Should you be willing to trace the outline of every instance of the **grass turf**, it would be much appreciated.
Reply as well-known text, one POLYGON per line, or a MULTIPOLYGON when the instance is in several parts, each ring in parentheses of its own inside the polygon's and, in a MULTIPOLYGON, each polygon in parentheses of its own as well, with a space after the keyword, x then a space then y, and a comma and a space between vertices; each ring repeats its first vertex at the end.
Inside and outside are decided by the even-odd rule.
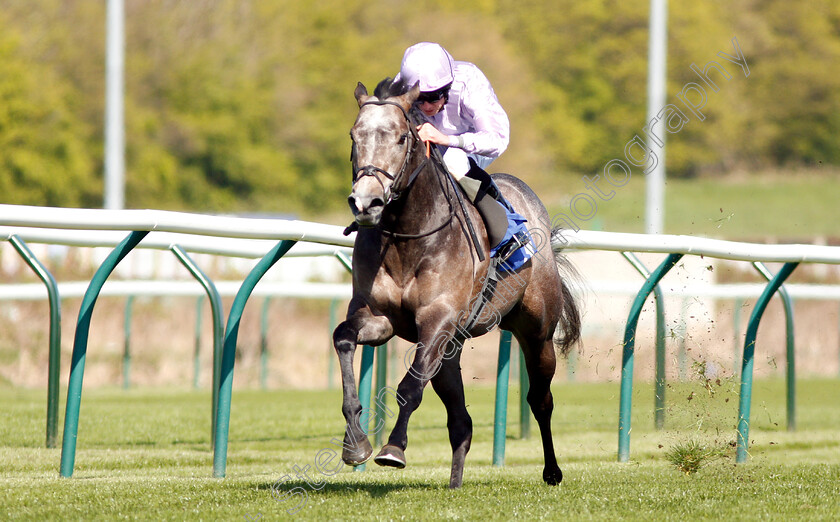
MULTIPOLYGON (((731 176, 726 178, 668 179, 665 189, 665 233, 697 235, 735 239, 791 238, 808 241, 815 236, 840 237, 840 213, 836 204, 836 194, 840 192, 840 174, 836 171, 824 172, 818 168, 807 172, 765 173, 747 176, 731 176)), ((561 212, 570 216, 569 201, 577 193, 589 194, 596 201, 597 209, 588 221, 577 220, 577 225, 584 229, 642 233, 645 229, 645 182, 641 176, 634 176, 626 186, 612 188, 602 180, 598 186, 605 194, 614 193, 606 202, 589 189, 581 178, 564 184, 563 194, 546 190, 545 202, 551 216, 561 212)), ((581 202, 579 212, 590 212, 589 208, 581 202)))
POLYGON ((209 431, 209 392, 180 390, 86 390, 83 396, 75 473, 71 479, 58 478, 60 449, 44 449, 45 392, 0 389, 0 518, 40 520, 108 520, 112 519, 197 520, 288 519, 297 502, 305 500, 294 518, 307 519, 616 519, 835 519, 840 508, 840 380, 805 380, 798 382, 798 432, 786 431, 783 381, 756 381, 753 396, 750 462, 735 466, 732 447, 737 409, 737 383, 696 381, 669 385, 666 430, 653 431, 651 385, 635 385, 631 464, 615 463, 618 384, 555 384, 554 438, 565 477, 561 486, 552 489, 541 482, 542 456, 536 425, 529 440, 518 440, 517 389, 511 389, 505 468, 491 466, 493 389, 469 388, 466 397, 476 427, 462 490, 447 490, 450 458, 444 410, 430 389, 409 430, 408 467, 400 472, 370 464, 362 474, 346 468, 329 478, 309 469, 310 483, 295 477, 294 467, 312 466, 320 449, 331 448, 330 439, 341 436, 340 391, 234 391, 227 479, 213 479, 209 431), (691 439, 724 448, 727 454, 688 476, 680 472, 664 458, 670 448, 691 439), (292 477, 279 490, 291 494, 282 502, 275 499, 270 487, 286 474, 292 477))

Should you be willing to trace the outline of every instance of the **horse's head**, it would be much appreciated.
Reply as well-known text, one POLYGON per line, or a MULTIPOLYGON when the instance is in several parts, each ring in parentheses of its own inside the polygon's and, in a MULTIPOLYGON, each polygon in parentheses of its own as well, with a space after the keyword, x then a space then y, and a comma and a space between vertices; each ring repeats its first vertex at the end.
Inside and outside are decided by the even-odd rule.
POLYGON ((377 89, 374 96, 369 96, 365 87, 359 82, 354 94, 361 110, 350 133, 353 144, 352 160, 353 168, 353 186, 348 202, 358 224, 362 226, 374 226, 378 224, 385 206, 396 197, 407 182, 406 170, 413 150, 420 142, 416 129, 409 117, 409 110, 419 94, 418 86, 399 96, 389 96, 377 89))

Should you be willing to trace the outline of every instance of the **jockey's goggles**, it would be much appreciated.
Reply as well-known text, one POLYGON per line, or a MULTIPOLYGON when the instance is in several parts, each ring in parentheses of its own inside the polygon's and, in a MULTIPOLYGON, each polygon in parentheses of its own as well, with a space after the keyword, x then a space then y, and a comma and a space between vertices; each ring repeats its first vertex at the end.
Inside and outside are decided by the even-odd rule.
POLYGON ((447 85, 443 87, 434 91, 425 92, 421 92, 416 100, 421 103, 434 103, 447 96, 451 85, 447 85))

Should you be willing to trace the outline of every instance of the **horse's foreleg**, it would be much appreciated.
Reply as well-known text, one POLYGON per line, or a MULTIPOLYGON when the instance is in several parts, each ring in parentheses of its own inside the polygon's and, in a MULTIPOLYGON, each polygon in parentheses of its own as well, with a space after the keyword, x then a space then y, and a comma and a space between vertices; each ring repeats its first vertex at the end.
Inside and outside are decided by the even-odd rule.
POLYGON ((362 427, 360 421, 362 408, 358 395, 353 367, 353 362, 356 348, 359 343, 382 344, 393 336, 393 327, 388 319, 382 316, 375 316, 366 308, 360 308, 349 314, 347 320, 338 325, 333 334, 334 345, 339 361, 341 373, 343 396, 342 410, 346 423, 345 434, 343 444, 342 459, 345 463, 355 466, 366 462, 372 454, 373 450, 367 436, 367 427, 362 427))
POLYGON ((562 473, 557 463, 551 431, 551 417, 553 410, 553 398, 550 388, 550 384, 556 368, 556 358, 552 340, 534 339, 526 341, 522 339, 519 343, 525 348, 524 352, 526 365, 528 372, 530 386, 527 399, 539 426, 544 453, 545 463, 543 474, 543 480, 550 485, 558 485, 562 480, 562 473))
POLYGON ((454 357, 444 360, 440 372, 431 380, 434 389, 446 407, 448 419, 447 424, 453 454, 450 481, 450 488, 459 488, 462 484, 465 459, 470 447, 473 431, 471 418, 466 408, 463 383, 460 367, 460 349, 454 357))
POLYGON ((352 326, 350 321, 345 321, 338 325, 333 335, 334 346, 339 360, 341 374, 343 395, 342 411, 346 422, 346 426, 343 444, 342 459, 345 463, 355 466, 366 462, 370 457, 373 450, 366 433, 362 429, 359 421, 362 408, 357 391, 353 367, 354 354, 356 350, 358 333, 352 326))

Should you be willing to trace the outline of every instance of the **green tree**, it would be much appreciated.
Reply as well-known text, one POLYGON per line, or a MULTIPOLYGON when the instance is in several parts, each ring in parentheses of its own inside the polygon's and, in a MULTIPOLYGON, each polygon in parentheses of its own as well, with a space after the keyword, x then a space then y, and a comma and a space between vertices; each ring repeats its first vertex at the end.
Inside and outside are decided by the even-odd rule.
MULTIPOLYGON (((518 174, 539 188, 561 191, 576 178, 564 174, 598 172, 608 160, 623 155, 624 145, 645 126, 649 2, 608 0, 471 0, 416 3, 327 0, 316 2, 237 0, 126 0, 126 76, 127 206, 207 211, 300 213, 309 216, 343 208, 349 185, 349 129, 358 111, 352 93, 358 80, 372 89, 378 81, 397 72, 404 48, 421 40, 439 41, 459 59, 475 62, 486 72, 512 121, 512 145, 493 168, 518 174)), ((724 63, 733 77, 716 93, 709 93, 703 122, 693 119, 681 132, 668 138, 668 176, 723 175, 738 169, 840 162, 840 4, 831 0, 807 2, 737 0, 733 2, 669 3, 667 98, 670 103, 686 82, 698 80, 689 65, 702 67, 721 51, 732 54, 731 39, 737 37, 752 72, 746 79, 734 64, 724 63)), ((4 202, 74 206, 101 206, 104 108, 105 3, 86 0, 6 0, 0 13, 0 189, 4 202)))
POLYGON ((20 52, 20 40, 15 29, 4 18, 0 16, 0 192, 3 202, 14 204, 84 206, 97 204, 102 188, 92 173, 94 165, 86 139, 91 130, 73 111, 73 90, 54 71, 40 63, 27 60, 20 52))

